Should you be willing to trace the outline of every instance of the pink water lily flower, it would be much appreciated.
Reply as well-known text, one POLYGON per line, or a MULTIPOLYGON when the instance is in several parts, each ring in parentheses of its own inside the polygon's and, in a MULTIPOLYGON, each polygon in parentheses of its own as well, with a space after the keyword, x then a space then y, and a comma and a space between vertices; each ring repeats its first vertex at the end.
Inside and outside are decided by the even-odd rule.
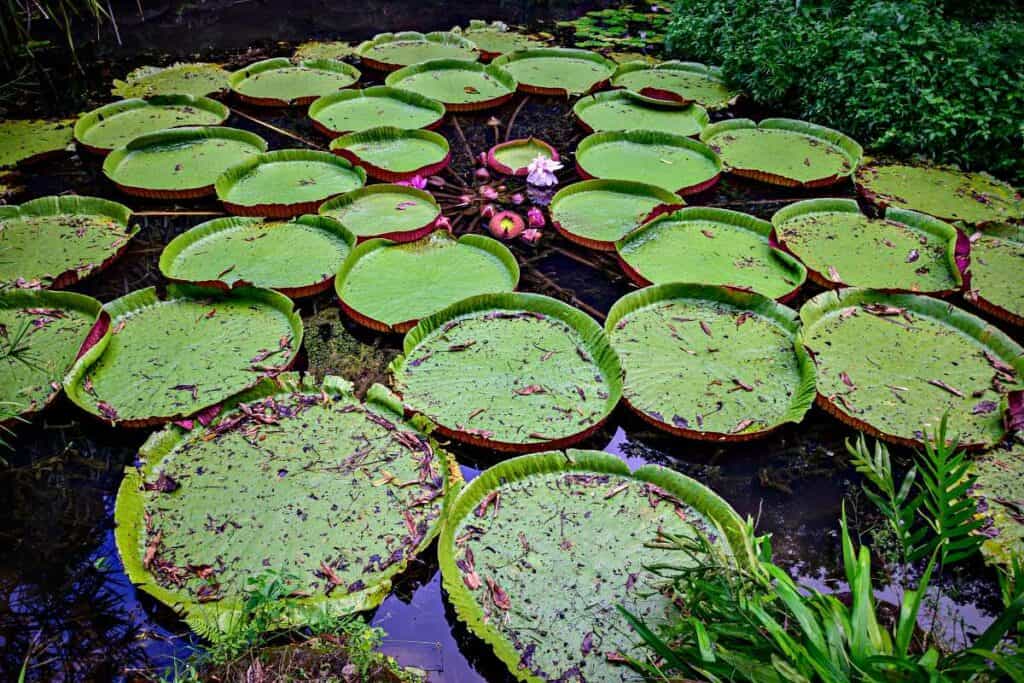
POLYGON ((546 220, 542 211, 536 207, 531 207, 527 213, 527 217, 530 228, 543 228, 546 224, 546 220))
POLYGON ((528 164, 528 168, 527 182, 531 185, 543 187, 557 186, 558 180, 554 172, 564 167, 561 163, 543 155, 539 155, 528 164))
POLYGON ((531 228, 522 232, 521 239, 525 242, 532 245, 537 243, 543 235, 542 230, 531 228))
POLYGON ((489 222, 489 230, 494 237, 505 240, 511 240, 523 233, 524 223, 521 217, 514 212, 508 211, 503 211, 494 215, 489 222))
POLYGON ((435 221, 434 225, 435 229, 442 229, 451 232, 452 228, 450 221, 447 217, 443 216, 439 216, 435 221))
POLYGON ((510 199, 512 203, 517 205, 522 204, 524 200, 524 196, 518 192, 511 195, 510 199))
POLYGON ((487 199, 492 200, 497 199, 498 195, 498 191, 494 188, 488 185, 484 185, 479 188, 479 194, 483 197, 487 199))
POLYGON ((497 208, 492 204, 487 204, 482 206, 480 210, 480 215, 484 218, 490 218, 494 216, 497 212, 497 208))
POLYGON ((427 187, 427 179, 418 175, 416 175, 408 180, 400 181, 395 184, 422 190, 427 187))

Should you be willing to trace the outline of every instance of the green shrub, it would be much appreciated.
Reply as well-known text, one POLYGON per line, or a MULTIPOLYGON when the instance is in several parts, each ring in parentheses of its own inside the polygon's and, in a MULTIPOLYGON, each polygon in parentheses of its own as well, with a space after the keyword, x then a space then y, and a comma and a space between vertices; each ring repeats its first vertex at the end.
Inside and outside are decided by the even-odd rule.
POLYGON ((1001 175, 1018 184, 1024 182, 1024 21, 1014 6, 993 16, 987 3, 974 12, 963 3, 927 1, 841 0, 835 2, 782 0, 679 0, 667 39, 669 53, 676 57, 720 64, 730 78, 755 101, 778 112, 841 129, 875 150, 907 157, 915 155, 1001 175))

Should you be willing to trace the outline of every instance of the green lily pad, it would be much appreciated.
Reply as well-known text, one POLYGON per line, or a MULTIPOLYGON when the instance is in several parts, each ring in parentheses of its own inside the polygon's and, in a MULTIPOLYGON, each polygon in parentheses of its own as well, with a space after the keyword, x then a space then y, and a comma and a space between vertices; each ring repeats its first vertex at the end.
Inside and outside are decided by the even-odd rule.
POLYGON ((884 207, 891 206, 919 211, 942 219, 962 221, 974 225, 1024 218, 1024 203, 1012 187, 985 173, 967 173, 951 167, 872 163, 859 168, 855 180, 859 193, 874 204, 884 207))
POLYGON ((362 131, 379 126, 382 121, 387 121, 390 126, 405 129, 432 128, 440 123, 446 112, 442 103, 410 91, 384 86, 374 86, 361 90, 348 90, 321 97, 310 106, 308 113, 314 124, 321 132, 332 137, 345 133, 362 131))
POLYGON ((101 303, 91 298, 77 293, 14 289, 0 292, 0 401, 11 414, 25 416, 42 410, 60 393, 62 377, 74 361, 101 311, 101 303))
POLYGON ((529 452, 576 443, 600 427, 617 403, 622 392, 619 361, 599 325, 583 312, 541 294, 484 294, 466 299, 424 319, 405 336, 404 353, 391 364, 397 389, 410 409, 426 416, 438 425, 440 433, 466 442, 506 451, 529 452))
POLYGON ((988 561, 1010 567, 1017 561, 1024 561, 1024 447, 1016 443, 1008 450, 994 450, 975 459, 971 465, 973 474, 977 476, 976 483, 969 493, 978 502, 978 514, 989 522, 981 532, 988 537, 982 544, 981 551, 988 561))
POLYGON ((481 235, 467 234, 457 239, 447 232, 439 230, 417 241, 401 243, 380 239, 367 240, 355 248, 338 273, 335 286, 345 312, 362 324, 383 331, 406 332, 420 319, 437 312, 458 301, 479 294, 514 291, 518 282, 520 270, 512 253, 498 241, 481 235))
POLYGON ((911 294, 889 294, 867 289, 847 289, 819 294, 801 307, 802 340, 817 365, 819 404, 840 419, 871 435, 905 445, 920 446, 924 439, 923 429, 928 426, 933 433, 948 411, 949 428, 966 448, 985 448, 997 443, 1005 433, 1003 414, 1010 394, 1021 389, 1020 378, 1024 372, 1024 350, 1004 333, 980 319, 942 300, 911 294))
POLYGON ((686 282, 726 286, 753 291, 770 298, 785 301, 793 296, 806 279, 806 269, 794 257, 770 245, 771 224, 749 215, 724 209, 689 207, 659 217, 627 235, 615 245, 619 259, 628 275, 641 285, 686 282))
POLYGON ((970 237, 970 281, 966 299, 983 310, 1019 326, 1024 326, 1024 280, 1021 275, 1024 264, 1024 226, 1009 224, 988 224, 970 237))
POLYGON ((425 34, 411 31, 406 32, 377 34, 373 39, 360 44, 356 51, 362 61, 373 68, 390 71, 406 66, 437 59, 476 60, 477 52, 475 44, 460 35, 449 32, 433 32, 425 34))
POLYGON ((441 102, 451 111, 473 111, 497 106, 511 99, 518 86, 513 77, 498 67, 465 60, 446 59, 442 60, 432 60, 405 67, 389 74, 385 81, 388 86, 404 89, 441 102))
POLYGON ((143 135, 112 151, 106 158, 103 165, 103 173, 125 193, 146 197, 159 198, 184 198, 205 196, 215 193, 214 184, 218 176, 232 166, 266 151, 268 145, 262 138, 246 131, 225 127, 181 127, 143 135))
POLYGON ((794 203, 778 211, 772 219, 776 236, 782 247, 798 258, 808 268, 811 279, 822 286, 830 288, 848 286, 938 294, 947 294, 962 287, 963 279, 957 263, 958 232, 948 224, 920 213, 891 208, 883 218, 870 218, 862 213, 856 201, 844 199, 813 199, 794 203))
POLYGON ((815 369, 803 346, 795 342, 799 326, 796 312, 758 294, 705 285, 672 283, 645 288, 622 297, 611 309, 604 327, 625 369, 623 397, 628 406, 647 421, 666 431, 691 438, 737 442, 762 436, 787 423, 799 423, 815 400, 815 369))
POLYGON ((731 173, 776 185, 811 188, 832 185, 852 175, 863 157, 862 148, 857 142, 837 131, 798 120, 775 118, 756 123, 749 119, 733 119, 710 125, 701 133, 700 138, 720 155, 724 166, 731 173))
POLYGON ((189 432, 174 425, 151 436, 141 449, 142 466, 127 468, 115 503, 116 543, 130 581, 165 604, 183 613, 191 628, 214 641, 230 630, 242 613, 248 581, 271 570, 289 577, 300 596, 292 599, 277 626, 302 626, 326 614, 345 615, 373 608, 389 594, 392 580, 432 542, 451 492, 458 490, 460 479, 455 462, 413 423, 403 421, 400 404, 381 385, 375 385, 362 405, 353 395, 350 383, 336 377, 326 377, 322 386, 289 373, 274 381, 267 380, 229 402, 219 419, 208 426, 196 425, 189 432))
POLYGON ((636 182, 616 180, 587 180, 567 186, 554 195, 549 206, 552 225, 569 240, 590 248, 607 251, 614 251, 616 242, 654 215, 658 209, 666 210, 680 208, 684 202, 676 194, 655 186, 636 182))
POLYGON ((587 93, 598 88, 609 79, 616 67, 615 63, 597 53, 586 50, 563 48, 535 48, 521 50, 498 57, 492 63, 508 72, 519 83, 519 89, 525 92, 547 95, 575 95, 587 93))
POLYGON ((228 91, 228 73, 220 65, 209 63, 177 63, 167 67, 143 66, 134 70, 127 75, 125 80, 115 80, 110 94, 124 98, 148 98, 153 96, 178 94, 197 96, 205 96, 228 91))
POLYGON ((260 61, 232 73, 229 78, 229 84, 233 92, 244 101, 258 105, 281 106, 308 104, 318 98, 349 87, 358 81, 361 75, 358 69, 346 63, 331 59, 312 59, 294 63, 286 58, 275 58, 260 61))
POLYGON ((255 286, 273 289, 291 297, 309 296, 329 288, 336 273, 354 245, 355 238, 335 221, 319 216, 307 215, 288 221, 264 221, 258 218, 221 218, 205 222, 176 237, 162 252, 159 265, 162 274, 170 280, 229 289, 241 286, 255 286))
POLYGON ((169 95, 143 99, 136 98, 118 101, 95 109, 79 118, 74 127, 74 136, 77 142, 91 152, 105 154, 111 150, 126 144, 136 137, 168 128, 187 126, 220 125, 227 119, 230 113, 227 107, 212 99, 187 95, 169 95))
POLYGON ((679 561, 677 554, 658 546, 666 534, 691 539, 700 534, 712 541, 708 563, 734 562, 747 568, 755 563, 738 514, 711 490, 684 475, 659 466, 645 465, 631 473, 624 461, 604 452, 572 450, 512 458, 492 467, 468 484, 451 506, 438 546, 443 585, 458 618, 487 643, 516 678, 525 681, 638 681, 638 674, 615 655, 644 659, 648 652, 617 610, 619 604, 654 629, 678 615, 670 597, 659 591, 649 565, 679 561))
POLYGON ((450 158, 449 142, 438 133, 422 130, 406 130, 388 126, 373 128, 341 136, 332 140, 330 147, 332 151, 366 170, 367 174, 375 179, 391 182, 408 179, 417 175, 425 177, 436 174, 448 165, 450 158))
POLYGON ((457 27, 452 29, 452 33, 461 35, 473 42, 477 47, 483 59, 491 59, 518 50, 541 47, 545 44, 529 36, 510 30, 509 26, 503 22, 498 21, 488 22, 480 20, 470 20, 468 28, 461 28, 457 27))
POLYGON ((370 238, 379 237, 402 242, 416 240, 431 232, 436 219, 441 215, 441 210, 433 196, 426 192, 411 187, 389 184, 380 184, 368 186, 335 198, 321 205, 319 213, 337 221, 361 241, 370 238))
POLYGON ((362 187, 366 180, 366 172, 346 160, 330 153, 299 149, 288 149, 250 156, 244 161, 228 169, 216 179, 215 188, 218 199, 223 202, 228 211, 238 215, 288 217, 317 211, 321 203, 333 197, 362 187))
POLYGON ((577 147, 576 156, 577 169, 582 177, 633 181, 649 183, 679 194, 693 194, 707 189, 717 183, 722 167, 722 162, 714 151, 706 145, 685 136, 655 131, 633 130, 595 133, 584 138, 577 147))
POLYGON ((681 106, 694 102, 711 109, 721 109, 733 104, 738 94, 728 86, 720 69, 693 62, 670 61, 654 65, 640 60, 619 65, 612 77, 612 86, 628 89, 645 101, 656 104, 674 104, 681 106))
POLYGON ((574 106, 573 111, 579 121, 589 132, 616 131, 635 129, 658 131, 687 136, 698 136, 710 121, 707 111, 697 104, 684 107, 668 107, 650 103, 626 90, 614 90, 583 97, 574 106))
POLYGON ((276 375, 292 364, 302 340, 302 325, 291 301, 281 294, 263 289, 236 289, 226 293, 217 289, 175 284, 167 287, 167 298, 160 300, 154 287, 136 291, 103 306, 110 324, 102 338, 78 359, 63 381, 68 397, 82 409, 113 424, 130 427, 147 426, 191 416, 257 384, 265 375, 276 375))
POLYGON ((43 197, 15 206, 0 206, 0 286, 44 287, 61 290, 104 268, 117 258, 138 230, 129 228, 132 210, 121 204, 98 198, 68 195, 43 197))
POLYGON ((558 162, 560 158, 558 152, 549 144, 537 138, 532 137, 522 139, 510 140, 496 145, 489 150, 486 157, 487 165, 493 170, 506 175, 527 176, 529 171, 529 166, 536 158, 541 157, 558 162))
POLYGON ((60 153, 70 148, 72 141, 74 119, 48 120, 23 120, 11 119, 0 121, 0 168, 9 167, 19 164, 28 164, 40 161, 52 155, 60 153))
POLYGON ((341 60, 355 54, 355 50, 350 43, 342 41, 309 41, 301 44, 297 47, 292 57, 292 61, 296 63, 308 60, 320 60, 324 59, 341 60))

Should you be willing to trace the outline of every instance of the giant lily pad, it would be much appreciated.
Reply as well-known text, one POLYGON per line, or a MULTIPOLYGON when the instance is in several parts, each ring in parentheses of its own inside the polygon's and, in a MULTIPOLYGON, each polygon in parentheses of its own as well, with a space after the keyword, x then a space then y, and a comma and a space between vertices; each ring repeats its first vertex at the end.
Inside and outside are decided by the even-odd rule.
POLYGON ((649 184, 618 180, 587 180, 567 186, 554 195, 549 208, 552 224, 566 239, 590 248, 606 251, 614 251, 616 242, 643 223, 666 211, 678 209, 683 205, 683 200, 670 191, 649 184))
POLYGON ((497 58, 491 63, 504 69, 516 80, 521 91, 544 95, 579 95, 599 89, 606 83, 616 68, 616 64, 597 53, 586 50, 563 48, 533 48, 513 52, 497 58))
POLYGON ((628 89, 644 100, 657 104, 683 106, 695 102, 710 109, 721 109, 735 102, 738 93, 728 87, 719 68, 691 62, 670 61, 654 65, 641 61, 632 61, 618 66, 611 80, 613 86, 628 89))
POLYGON ((446 231, 438 231, 418 241, 401 243, 380 239, 368 240, 355 248, 338 273, 336 289, 345 312, 360 323, 381 331, 406 332, 420 319, 437 312, 460 300, 474 295, 515 290, 520 272, 514 256, 505 246, 493 239, 480 235, 468 234, 456 239, 446 231))
POLYGON ((732 119, 713 124, 704 129, 699 137, 720 155, 726 170, 734 174, 780 186, 811 188, 834 185, 852 175, 863 156, 862 148, 856 141, 835 130, 793 119, 773 118, 756 123, 748 119, 732 119))
POLYGON ((34 290, 7 290, 0 293, 0 402, 10 414, 23 416, 40 411, 60 394, 62 377, 74 361, 101 311, 101 303, 91 298, 77 293, 34 290))
POLYGON ((322 60, 326 59, 341 60, 355 54, 355 50, 350 43, 342 41, 309 41, 301 44, 297 47, 291 59, 295 64, 308 60, 322 60))
POLYGON ((149 426, 194 415, 254 385, 265 376, 278 374, 289 366, 297 354, 302 338, 302 323, 289 298, 266 289, 236 289, 227 293, 217 289, 182 285, 170 285, 165 300, 158 297, 155 288, 139 290, 106 304, 98 330, 105 333, 80 357, 64 379, 64 387, 70 399, 86 411, 116 425, 131 427, 149 426))
POLYGON ((1005 433, 1004 414, 1009 403, 1019 401, 1024 363, 1024 350, 1001 331, 955 306, 930 297, 908 294, 889 294, 867 289, 847 289, 820 294, 807 302, 799 312, 804 325, 801 335, 818 368, 818 403, 838 418, 874 436, 902 444, 920 446, 927 426, 934 432, 944 414, 948 412, 950 429, 966 448, 985 448, 998 442, 1005 433))
POLYGON ((674 283, 641 289, 622 298, 610 310, 605 329, 626 371, 622 398, 642 418, 660 428, 682 436, 706 440, 739 441, 759 437, 787 423, 799 423, 815 400, 815 369, 804 348, 796 342, 797 312, 758 294, 705 285, 674 283))
POLYGON ((619 260, 625 271, 634 281, 642 285, 668 283, 677 281, 726 286, 754 291, 767 297, 783 301, 793 297, 806 278, 806 269, 794 257, 770 245, 771 224, 746 214, 722 209, 690 207, 657 218, 626 236, 616 244, 619 260))
POLYGON ((501 174, 520 176, 527 176, 529 172, 529 164, 537 158, 541 157, 558 162, 560 157, 557 150, 547 143, 534 137, 524 139, 510 140, 496 145, 489 150, 486 156, 487 166, 501 174))
POLYGON ((983 310, 1004 320, 1024 327, 1024 280, 1021 276, 1024 268, 1024 226, 1009 224, 988 224, 970 237, 970 283, 965 298, 983 310))
POLYGON ((391 73, 386 79, 387 85, 408 90, 441 102, 451 111, 472 111, 485 109, 501 105, 511 99, 517 89, 517 83, 511 75, 498 67, 465 60, 443 59, 414 64, 391 73))
POLYGON ((634 130, 594 133, 584 138, 576 149, 576 168, 582 177, 633 181, 649 183, 683 195, 698 193, 710 188, 718 182, 722 164, 716 153, 706 145, 681 135, 653 131, 634 130))
POLYGON ((268 145, 262 138, 246 131, 224 127, 181 127, 143 135, 112 151, 106 158, 103 165, 103 173, 125 193, 148 198, 191 198, 212 195, 215 190, 214 183, 221 173, 249 157, 266 151, 268 145))
POLYGON ((413 177, 434 175, 444 169, 450 161, 450 151, 448 141, 438 133, 422 130, 408 130, 387 126, 348 134, 334 139, 329 146, 331 150, 366 170, 369 176, 387 182, 406 180, 413 177))
POLYGON ((226 106, 212 99, 187 95, 169 95, 143 99, 136 98, 118 101, 95 109, 79 118, 74 127, 74 136, 79 145, 90 152, 105 155, 111 150, 126 144, 136 137, 168 128, 186 126, 220 125, 229 117, 229 111, 226 106))
POLYGON ((402 242, 418 240, 430 233, 441 211, 433 196, 428 193, 411 187, 389 184, 379 184, 362 188, 328 201, 321 205, 319 213, 338 221, 361 241, 376 237, 402 242))
POLYGON ((405 337, 403 354, 392 365, 397 389, 410 409, 431 418, 442 434, 473 444, 505 451, 528 452, 575 443, 600 428, 622 395, 619 360, 599 325, 584 313, 557 300, 536 294, 484 294, 463 300, 420 321, 405 337))
POLYGON ((951 225, 920 213, 897 209, 888 210, 884 218, 870 218, 862 213, 856 201, 844 199, 812 199, 791 204, 777 212, 772 219, 776 237, 782 247, 794 255, 808 268, 811 279, 822 286, 831 288, 844 286, 867 287, 892 291, 908 291, 936 294, 947 294, 960 289, 963 283, 958 255, 958 243, 964 252, 962 268, 966 268, 966 242, 951 225))
POLYGON ((326 377, 322 386, 288 373, 276 381, 268 380, 229 402, 218 421, 186 431, 175 425, 153 435, 141 449, 142 466, 127 468, 116 498, 116 545, 131 583, 184 614, 188 623, 202 635, 216 639, 240 619, 248 581, 270 569, 292 577, 296 593, 278 626, 305 624, 323 614, 343 615, 374 608, 389 594, 392 579, 432 542, 451 491, 457 490, 460 477, 452 459, 412 423, 403 421, 400 404, 380 385, 373 386, 364 404, 353 397, 350 384, 336 377, 326 377))
POLYGON ((356 83, 361 75, 358 69, 346 63, 331 59, 312 59, 294 63, 286 58, 275 58, 260 61, 232 73, 229 79, 229 85, 237 97, 247 103, 265 106, 283 106, 309 104, 319 97, 339 91, 356 83))
POLYGON ((103 269, 118 257, 138 230, 129 228, 131 209, 118 203, 98 198, 68 195, 38 198, 17 206, 0 206, 0 285, 61 289, 103 269))
POLYGON ((574 106, 573 111, 579 121, 588 132, 616 131, 635 129, 649 130, 696 137, 711 122, 707 112, 702 106, 670 107, 650 103, 627 90, 614 90, 583 97, 574 106))
POLYGON ((544 46, 542 42, 521 33, 510 30, 509 26, 503 22, 498 21, 488 22, 481 20, 470 20, 468 28, 461 28, 457 27, 452 29, 452 33, 464 36, 475 44, 480 54, 481 59, 490 60, 513 51, 544 46))
POLYGON ((450 32, 433 32, 425 34, 409 31, 396 33, 379 33, 371 40, 361 43, 356 50, 363 63, 378 70, 391 71, 410 65, 437 59, 475 60, 477 56, 476 46, 472 41, 450 32))
POLYGON ((209 63, 178 63, 167 67, 144 66, 136 69, 127 75, 125 81, 115 80, 111 94, 124 98, 148 98, 153 96, 179 94, 197 96, 205 96, 228 91, 228 73, 220 65, 209 63))
POLYGON ((161 255, 159 266, 164 276, 171 280, 227 289, 242 286, 254 286, 274 289, 293 298, 316 294, 329 288, 336 273, 354 244, 356 238, 337 222, 321 216, 306 215, 290 221, 266 221, 256 218, 220 218, 203 223, 180 235, 170 242, 161 255))
POLYGON ((859 194, 880 207, 892 206, 919 211, 942 219, 962 221, 974 225, 1024 218, 1024 204, 1013 188, 985 173, 969 173, 950 167, 896 164, 872 163, 858 169, 855 180, 859 194))
POLYGON ((251 156, 244 161, 228 169, 216 179, 215 188, 218 197, 228 211, 236 215, 277 217, 281 218, 316 212, 319 206, 328 199, 361 187, 365 184, 366 174, 362 168, 355 167, 348 161, 330 153, 299 149, 287 149, 251 156))
POLYGON ((1012 568, 1015 562, 1024 561, 1024 446, 1015 443, 1010 450, 995 450, 980 456, 972 462, 972 472, 978 478, 969 494, 977 501, 979 516, 986 520, 986 526, 980 531, 987 537, 980 549, 986 560, 1012 568))
POLYGON ((321 97, 310 106, 308 113, 316 128, 326 135, 334 137, 344 133, 361 131, 376 127, 384 120, 391 126, 404 129, 433 128, 440 124, 445 114, 445 106, 437 101, 410 91, 384 86, 374 86, 361 90, 348 90, 321 97))
POLYGON ((32 164, 64 152, 71 147, 74 119, 56 120, 0 120, 0 168, 9 167, 18 164, 32 164))
POLYGON ((525 681, 612 681, 639 680, 635 671, 624 664, 624 657, 646 657, 639 635, 631 630, 616 608, 620 605, 655 629, 679 614, 668 596, 659 590, 649 565, 679 562, 678 554, 664 549, 665 534, 693 539, 699 534, 711 540, 709 563, 733 562, 748 568, 755 562, 738 514, 711 490, 684 475, 649 464, 631 472, 623 461, 603 452, 573 450, 518 457, 493 466, 467 485, 452 505, 438 545, 443 585, 459 619, 491 647, 516 678, 525 681))

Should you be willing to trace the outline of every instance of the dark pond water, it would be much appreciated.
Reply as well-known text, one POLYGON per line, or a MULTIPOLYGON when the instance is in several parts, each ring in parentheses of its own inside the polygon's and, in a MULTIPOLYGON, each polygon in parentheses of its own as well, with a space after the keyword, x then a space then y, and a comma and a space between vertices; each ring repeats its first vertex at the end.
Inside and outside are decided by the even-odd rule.
MULTIPOLYGON (((170 668, 196 646, 177 617, 132 587, 121 570, 112 539, 112 499, 125 465, 131 463, 146 432, 109 429, 84 416, 63 399, 30 425, 19 426, 12 451, 0 454, 10 462, 0 468, 0 680, 14 680, 27 657, 30 680, 112 680, 170 668)), ((844 500, 854 528, 866 534, 874 524, 842 445, 854 432, 815 407, 801 426, 783 429, 764 440, 742 445, 703 444, 663 437, 620 408, 604 429, 579 447, 608 450, 635 465, 654 462, 685 472, 716 489, 743 515, 755 518, 760 532, 772 534, 777 560, 810 586, 841 591, 837 521, 844 500)), ((104 103, 108 79, 145 60, 139 52, 155 43, 157 51, 245 60, 290 54, 291 46, 275 42, 316 37, 364 38, 379 30, 444 28, 480 15, 532 22, 579 11, 579 3, 493 3, 452 7, 440 2, 374 3, 372 12, 354 3, 211 2, 154 14, 148 23, 121 27, 127 51, 87 69, 82 107, 104 103)), ((430 548, 370 618, 389 633, 384 648, 404 663, 428 669, 434 681, 503 681, 508 677, 501 664, 458 623, 444 601, 436 561, 430 548)), ((511 245, 524 269, 521 289, 559 296, 601 317, 616 299, 632 289, 612 259, 578 249, 548 230, 539 246, 511 245)), ((517 138, 534 133, 569 153, 583 133, 573 125, 567 101, 530 97, 484 115, 461 115, 440 130, 452 143, 454 161, 445 192, 461 194, 460 183, 472 184, 472 154, 494 144, 495 129, 486 124, 492 114, 517 138)), ((213 200, 176 204, 126 200, 138 212, 142 230, 121 262, 75 289, 108 301, 135 289, 160 284, 156 263, 163 244, 220 210, 213 200)), ((337 318, 337 305, 330 295, 301 302, 309 354, 300 360, 300 369, 341 373, 365 383, 380 374, 371 352, 355 363, 338 350, 341 344, 370 344, 386 353, 398 350, 400 338, 368 334, 337 318)), ((993 572, 977 564, 942 579, 947 596, 937 614, 949 638, 986 624, 999 602, 993 572)), ((27 189, 17 200, 70 191, 126 201, 99 176, 96 159, 71 157, 21 173, 27 189)), ((235 107, 228 124, 262 134, 274 148, 303 146, 252 119, 289 131, 315 145, 325 145, 301 112, 235 107)), ((690 202, 728 207, 767 217, 786 202, 805 196, 727 180, 713 191, 690 202)), ((496 461, 496 454, 451 445, 468 479, 496 461)), ((457 232, 477 228, 475 221, 442 197, 457 232)), ((838 187, 831 195, 852 196, 852 187, 838 187)), ((906 463, 910 454, 894 448, 898 462, 906 463)), ((795 306, 817 292, 810 286, 795 306)), ((575 178, 566 171, 563 184, 575 178)))

